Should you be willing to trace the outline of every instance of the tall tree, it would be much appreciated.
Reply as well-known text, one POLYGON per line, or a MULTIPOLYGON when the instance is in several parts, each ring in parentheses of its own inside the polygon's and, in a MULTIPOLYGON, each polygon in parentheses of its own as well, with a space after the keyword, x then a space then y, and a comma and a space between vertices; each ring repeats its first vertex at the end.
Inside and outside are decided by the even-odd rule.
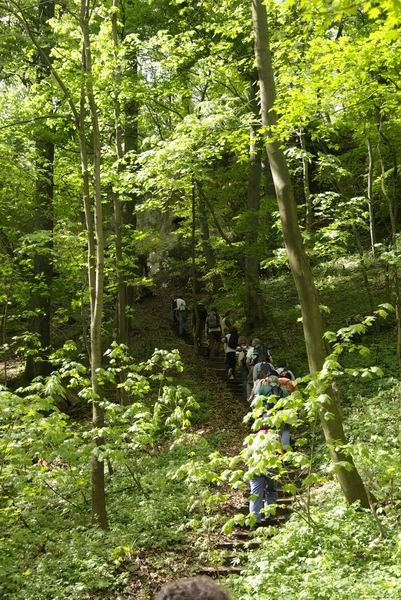
MULTIPOLYGON (((322 369, 326 356, 323 322, 313 275, 300 232, 297 214, 297 209, 291 179, 282 147, 279 141, 273 138, 273 131, 278 119, 274 109, 275 93, 275 84, 269 42, 267 12, 263 0, 251 0, 255 56, 259 79, 262 119, 262 124, 265 130, 266 148, 278 203, 282 227, 288 258, 301 306, 305 341, 310 371, 315 372, 322 369)), ((369 501, 366 489, 351 457, 340 449, 346 442, 339 403, 333 390, 320 410, 320 419, 324 433, 342 490, 348 502, 359 501, 363 507, 369 507, 369 501)))
MULTIPOLYGON (((86 92, 91 120, 92 130, 93 164, 93 190, 94 232, 96 245, 95 256, 90 257, 90 261, 94 266, 94 281, 95 287, 91 295, 91 320, 90 327, 91 349, 91 376, 93 399, 93 425, 96 431, 95 438, 96 450, 100 451, 103 444, 103 439, 100 432, 104 425, 104 410, 101 404, 101 388, 98 377, 98 373, 102 365, 102 332, 103 310, 104 280, 104 239, 101 178, 101 144, 97 104, 93 84, 92 57, 90 35, 90 17, 91 11, 89 0, 81 0, 80 13, 80 26, 82 34, 82 58, 86 92)), ((107 518, 105 496, 104 467, 104 460, 95 452, 92 458, 92 511, 94 520, 101 528, 108 528, 107 518)), ((93 281, 93 275, 89 279, 93 281)))
MULTIPOLYGON (((51 287, 53 276, 53 261, 52 257, 53 243, 53 215, 54 163, 55 147, 50 130, 39 125, 35 135, 36 164, 35 199, 34 226, 36 234, 43 233, 43 243, 37 244, 34 255, 34 274, 35 282, 32 297, 32 306, 34 313, 32 326, 33 332, 37 334, 41 349, 38 361, 30 354, 26 364, 25 377, 30 380, 37 375, 47 375, 51 369, 47 358, 51 341, 51 287)), ((50 74, 50 53, 51 49, 49 19, 54 18, 54 0, 40 0, 38 7, 38 29, 41 33, 43 53, 36 52, 36 84, 40 85, 47 80, 50 74)), ((50 97, 47 102, 51 114, 50 97)))
MULTIPOLYGON (((127 287, 124 275, 123 236, 123 212, 121 199, 118 190, 113 190, 114 219, 115 229, 115 248, 117 280, 117 342, 127 344, 127 318, 126 314, 127 296, 127 287)), ((113 97, 115 140, 115 145, 117 164, 117 173, 121 174, 123 170, 124 148, 123 142, 124 138, 124 134, 122 120, 121 97, 121 90, 122 72, 119 54, 118 13, 118 0, 113 0, 111 21, 112 27, 112 37, 114 60, 114 84, 113 97)))
POLYGON ((259 234, 259 215, 261 191, 262 161, 263 139, 261 135, 259 107, 257 100, 257 91, 258 81, 257 72, 253 72, 250 76, 249 95, 249 102, 252 113, 252 122, 250 126, 249 165, 246 211, 245 250, 245 301, 244 305, 246 321, 246 326, 249 332, 257 331, 265 322, 265 314, 260 286, 259 266, 260 260, 260 246, 258 242, 259 234))

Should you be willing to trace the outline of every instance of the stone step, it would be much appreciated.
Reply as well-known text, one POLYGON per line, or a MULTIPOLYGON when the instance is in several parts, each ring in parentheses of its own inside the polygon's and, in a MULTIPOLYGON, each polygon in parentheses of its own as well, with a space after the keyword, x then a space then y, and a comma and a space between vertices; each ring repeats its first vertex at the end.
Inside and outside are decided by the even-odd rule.
POLYGON ((252 541, 251 533, 250 529, 241 528, 243 529, 236 528, 238 529, 234 529, 233 534, 232 534, 236 540, 252 541))
POLYGON ((232 566, 239 566, 239 567, 243 566, 246 561, 247 563, 247 553, 245 549, 243 551, 239 552, 236 550, 227 553, 222 557, 222 561, 223 565, 232 566))
POLYGON ((256 549, 260 546, 260 542, 256 541, 239 540, 238 540, 220 542, 215 545, 215 549, 228 550, 233 550, 244 551, 256 549))

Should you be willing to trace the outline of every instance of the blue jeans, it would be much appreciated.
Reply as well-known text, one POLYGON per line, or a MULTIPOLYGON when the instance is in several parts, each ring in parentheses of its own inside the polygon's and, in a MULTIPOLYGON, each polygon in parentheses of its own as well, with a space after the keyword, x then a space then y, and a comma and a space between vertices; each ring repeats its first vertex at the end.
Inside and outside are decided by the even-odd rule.
POLYGON ((255 513, 256 517, 256 522, 259 523, 263 520, 260 512, 263 507, 265 508, 269 505, 276 503, 278 495, 278 485, 276 480, 272 478, 272 474, 271 472, 266 475, 254 476, 250 482, 250 488, 251 494, 258 497, 254 500, 250 499, 249 511, 255 513))
POLYGON ((291 426, 287 423, 282 423, 280 428, 281 438, 281 444, 283 449, 286 449, 287 446, 290 446, 291 436, 291 426))

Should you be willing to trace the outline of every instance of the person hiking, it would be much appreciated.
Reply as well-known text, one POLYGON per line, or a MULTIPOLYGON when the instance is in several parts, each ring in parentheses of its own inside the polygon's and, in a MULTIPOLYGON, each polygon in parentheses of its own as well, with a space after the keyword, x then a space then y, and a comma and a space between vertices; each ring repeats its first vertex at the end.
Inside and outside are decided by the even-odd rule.
POLYGON ((248 397, 248 369, 246 363, 246 356, 249 348, 244 337, 240 337, 239 339, 236 356, 237 364, 240 372, 242 383, 242 398, 246 401, 248 397))
POLYGON ((252 356, 250 361, 253 368, 252 372, 253 382, 259 378, 259 373, 262 369, 262 365, 271 370, 274 370, 270 353, 268 349, 260 341, 253 349, 252 356))
POLYGON ((251 469, 254 465, 254 472, 250 482, 250 491, 249 512, 255 514, 256 520, 255 527, 259 527, 263 525, 261 512, 263 508, 268 509, 269 505, 276 504, 278 496, 278 483, 276 475, 276 471, 274 468, 268 469, 260 468, 260 462, 263 462, 263 454, 273 449, 280 450, 280 445, 277 432, 269 431, 267 425, 262 425, 253 438, 247 449, 247 451, 251 464, 251 469))
POLYGON ((246 365, 248 369, 248 396, 252 389, 254 381, 258 378, 259 366, 255 373, 255 379, 254 376, 254 367, 258 364, 264 362, 269 362, 271 365, 271 358, 269 352, 260 339, 256 337, 252 341, 251 346, 248 350, 246 358, 246 365))
MULTIPOLYGON (((256 381, 253 388, 252 393, 249 399, 252 407, 254 405, 260 396, 266 397, 265 407, 267 412, 266 415, 268 416, 270 411, 276 403, 278 399, 287 397, 289 393, 288 389, 281 386, 277 372, 266 369, 262 369, 261 374, 261 378, 256 381), (272 396, 271 400, 268 399, 272 396)), ((291 435, 291 425, 284 421, 280 426, 281 445, 283 449, 290 447, 291 435)))
POLYGON ((239 338, 237 327, 232 326, 229 333, 225 335, 224 339, 225 359, 225 367, 227 371, 227 378, 231 380, 235 378, 236 354, 239 338))
POLYGON ((283 371, 286 371, 287 374, 292 381, 296 380, 295 379, 294 373, 288 368, 286 360, 278 360, 276 364, 276 370, 280 376, 283 371))
POLYGON ((219 313, 216 308, 212 307, 207 316, 205 324, 205 331, 209 344, 210 356, 218 356, 220 349, 222 338, 219 313))
POLYGON ((184 299, 179 296, 176 300, 176 310, 178 325, 178 331, 180 336, 187 335, 187 328, 186 324, 187 318, 187 310, 186 303, 184 299))
POLYGON ((259 395, 267 396, 271 395, 271 387, 269 384, 268 379, 272 372, 274 373, 270 367, 269 363, 265 363, 262 367, 259 372, 258 377, 253 384, 251 392, 248 398, 248 401, 252 406, 255 402, 259 395))
POLYGON ((256 363, 253 367, 252 373, 253 381, 255 381, 260 378, 260 374, 262 370, 265 371, 275 371, 274 367, 272 363, 268 361, 263 361, 256 363))
POLYGON ((194 343, 197 348, 202 345, 204 337, 206 319, 207 317, 207 312, 206 308, 202 302, 198 302, 194 308, 192 313, 193 325, 193 331, 194 343))

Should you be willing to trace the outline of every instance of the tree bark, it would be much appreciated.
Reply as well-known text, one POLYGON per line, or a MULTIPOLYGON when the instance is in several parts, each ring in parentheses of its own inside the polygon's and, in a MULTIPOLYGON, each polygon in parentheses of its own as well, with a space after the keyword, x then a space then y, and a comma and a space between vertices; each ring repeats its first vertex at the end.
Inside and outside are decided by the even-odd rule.
MULTIPOLYGON (((317 292, 308 258, 304 247, 297 216, 297 209, 290 176, 284 153, 279 142, 272 139, 272 130, 278 119, 273 107, 275 99, 275 85, 270 51, 266 8, 262 0, 251 0, 255 56, 258 71, 261 103, 262 121, 266 138, 266 148, 277 198, 284 237, 290 266, 301 305, 305 340, 310 371, 312 373, 322 369, 326 356, 326 351, 323 337, 324 331, 317 292)), ((363 507, 369 508, 369 501, 365 487, 351 457, 338 448, 346 443, 339 404, 333 389, 330 398, 320 409, 320 419, 324 433, 343 493, 349 503, 359 501, 363 507), (349 464, 351 471, 341 466, 343 461, 349 464)))
MULTIPOLYGON (((93 86, 92 64, 89 23, 89 6, 87 0, 81 0, 80 23, 83 41, 83 48, 86 91, 90 110, 92 129, 93 159, 94 226, 96 245, 95 268, 95 288, 92 292, 91 321, 90 333, 91 343, 91 378, 93 398, 93 411, 92 420, 95 430, 101 430, 104 426, 104 411, 100 404, 101 392, 97 374, 102 365, 102 345, 101 332, 103 316, 104 253, 104 239, 101 194, 101 151, 100 134, 97 108, 93 86)), ((98 458, 98 454, 101 450, 103 445, 103 439, 100 433, 97 433, 95 439, 96 450, 92 458, 92 514, 94 522, 104 529, 108 527, 105 498, 104 465, 104 460, 98 458)), ((89 283, 92 284, 91 277, 89 283)))
POLYGON ((263 299, 260 287, 259 265, 260 261, 260 250, 258 242, 260 225, 259 216, 261 186, 263 139, 260 133, 260 114, 257 98, 258 74, 255 72, 250 75, 249 102, 253 115, 253 119, 250 129, 250 144, 246 215, 245 246, 245 288, 244 309, 246 320, 246 331, 255 333, 265 322, 266 316, 263 304, 263 299))
MULTIPOLYGON (((36 361, 33 357, 28 357, 25 372, 25 377, 30 380, 38 375, 48 375, 52 367, 47 359, 51 340, 51 290, 53 275, 53 262, 52 258, 53 242, 52 238, 54 222, 53 214, 54 164, 55 146, 48 131, 41 130, 35 135, 36 157, 35 206, 34 223, 35 231, 42 231, 47 233, 49 237, 48 241, 35 251, 34 260, 34 280, 32 307, 35 313, 32 325, 33 332, 37 334, 40 345, 40 360, 36 361)), ((43 47, 46 57, 38 51, 37 57, 36 80, 38 84, 50 76, 51 71, 49 66, 51 45, 49 39, 50 30, 48 24, 48 20, 54 17, 54 1, 39 0, 38 17, 41 33, 47 37, 43 47)))

